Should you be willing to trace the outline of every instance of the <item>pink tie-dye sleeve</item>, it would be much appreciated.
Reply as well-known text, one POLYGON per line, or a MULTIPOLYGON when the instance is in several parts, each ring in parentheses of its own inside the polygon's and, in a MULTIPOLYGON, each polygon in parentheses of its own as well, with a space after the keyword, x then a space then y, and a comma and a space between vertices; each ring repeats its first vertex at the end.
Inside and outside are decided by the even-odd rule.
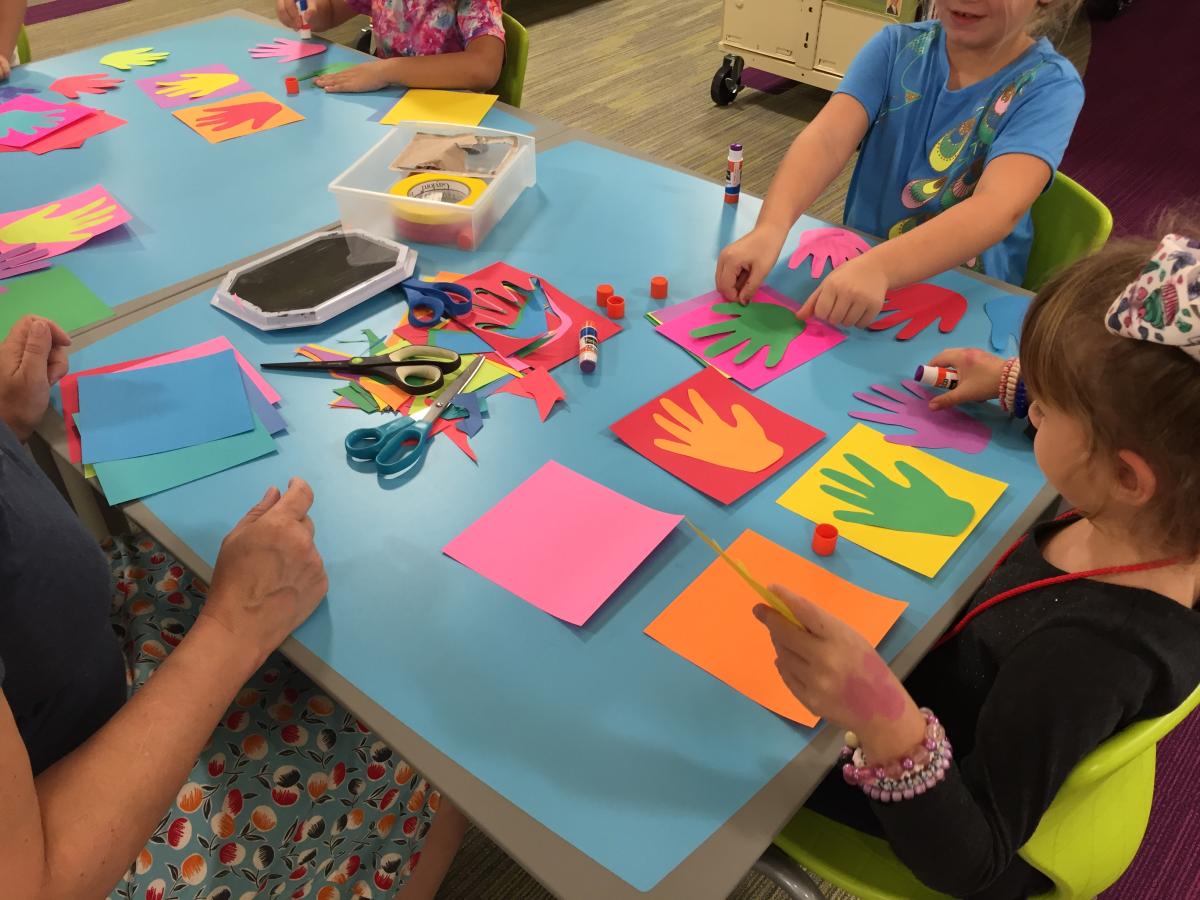
POLYGON ((500 0, 470 0, 458 3, 457 24, 464 46, 476 38, 485 35, 493 35, 503 41, 505 37, 500 0))

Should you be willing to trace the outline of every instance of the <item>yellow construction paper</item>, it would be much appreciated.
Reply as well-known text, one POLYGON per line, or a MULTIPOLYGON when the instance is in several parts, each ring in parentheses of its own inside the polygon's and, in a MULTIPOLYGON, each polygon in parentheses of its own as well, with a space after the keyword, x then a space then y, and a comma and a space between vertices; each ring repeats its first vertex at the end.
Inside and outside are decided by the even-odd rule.
POLYGON ((861 424, 855 426, 777 500, 778 504, 818 524, 834 524, 842 537, 894 562, 928 577, 934 577, 1008 487, 1005 483, 973 473, 919 450, 887 442, 882 433, 861 424), (832 469, 857 478, 863 477, 845 458, 847 454, 858 456, 894 481, 904 484, 908 481, 895 468, 895 462, 905 461, 919 470, 950 496, 970 503, 974 510, 973 518, 957 536, 945 536, 903 532, 836 519, 835 512, 854 509, 843 501, 821 491, 821 484, 833 484, 820 470, 832 469))
POLYGON ((497 95, 458 91, 410 89, 379 122, 385 125, 394 125, 407 121, 433 122, 469 126, 477 126, 498 99, 497 95))

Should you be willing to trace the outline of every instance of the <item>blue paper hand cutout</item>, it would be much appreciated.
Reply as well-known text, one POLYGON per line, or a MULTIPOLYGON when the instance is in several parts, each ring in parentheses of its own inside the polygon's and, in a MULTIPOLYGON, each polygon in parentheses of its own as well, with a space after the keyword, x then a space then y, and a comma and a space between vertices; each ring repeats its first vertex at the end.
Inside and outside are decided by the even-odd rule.
POLYGON ((1031 298, 1007 295, 987 301, 984 305, 984 309, 992 324, 990 340, 992 346, 995 350, 1003 352, 1007 350, 1011 338, 1014 342, 1019 339, 1022 324, 1031 298))

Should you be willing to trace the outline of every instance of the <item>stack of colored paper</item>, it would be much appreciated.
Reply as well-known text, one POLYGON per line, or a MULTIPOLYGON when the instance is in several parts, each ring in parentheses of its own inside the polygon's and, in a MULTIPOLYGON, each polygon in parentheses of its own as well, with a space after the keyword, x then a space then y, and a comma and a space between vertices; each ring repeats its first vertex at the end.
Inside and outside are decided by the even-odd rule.
POLYGON ((24 94, 0 103, 0 152, 23 151, 40 155, 55 150, 81 147, 89 138, 125 124, 125 120, 96 109, 77 103, 54 103, 24 94))
POLYGON ((208 476, 275 451, 274 435, 287 427, 277 409, 278 395, 224 337, 180 350, 72 374, 60 383, 71 460, 91 468, 112 504, 133 500, 208 476))

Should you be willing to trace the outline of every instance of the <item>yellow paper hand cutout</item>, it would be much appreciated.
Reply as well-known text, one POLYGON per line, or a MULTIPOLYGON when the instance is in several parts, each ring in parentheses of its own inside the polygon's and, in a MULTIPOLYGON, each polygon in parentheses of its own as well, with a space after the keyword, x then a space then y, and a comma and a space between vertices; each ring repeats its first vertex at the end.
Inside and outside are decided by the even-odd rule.
POLYGON ((134 49, 117 51, 108 54, 100 59, 100 63, 123 71, 128 71, 135 66, 151 66, 169 57, 169 52, 156 52, 150 47, 143 47, 134 49))
POLYGON ((177 80, 157 83, 156 95, 173 98, 184 97, 199 99, 234 84, 240 79, 235 73, 211 72, 182 73, 177 80))
POLYGON ((723 467, 745 472, 759 472, 778 461, 783 455, 782 447, 768 439, 760 423, 742 406, 735 404, 731 408, 734 420, 732 426, 720 417, 694 389, 689 389, 688 394, 695 416, 686 412, 669 398, 663 398, 660 402, 663 409, 671 418, 655 413, 653 417, 656 424, 677 440, 656 439, 654 443, 659 449, 723 467))
POLYGON ((0 229, 0 241, 9 244, 47 244, 85 241, 92 237, 97 229, 115 218, 118 207, 106 198, 100 198, 72 211, 57 216, 53 215, 62 207, 61 203, 51 204, 5 226, 0 229))

